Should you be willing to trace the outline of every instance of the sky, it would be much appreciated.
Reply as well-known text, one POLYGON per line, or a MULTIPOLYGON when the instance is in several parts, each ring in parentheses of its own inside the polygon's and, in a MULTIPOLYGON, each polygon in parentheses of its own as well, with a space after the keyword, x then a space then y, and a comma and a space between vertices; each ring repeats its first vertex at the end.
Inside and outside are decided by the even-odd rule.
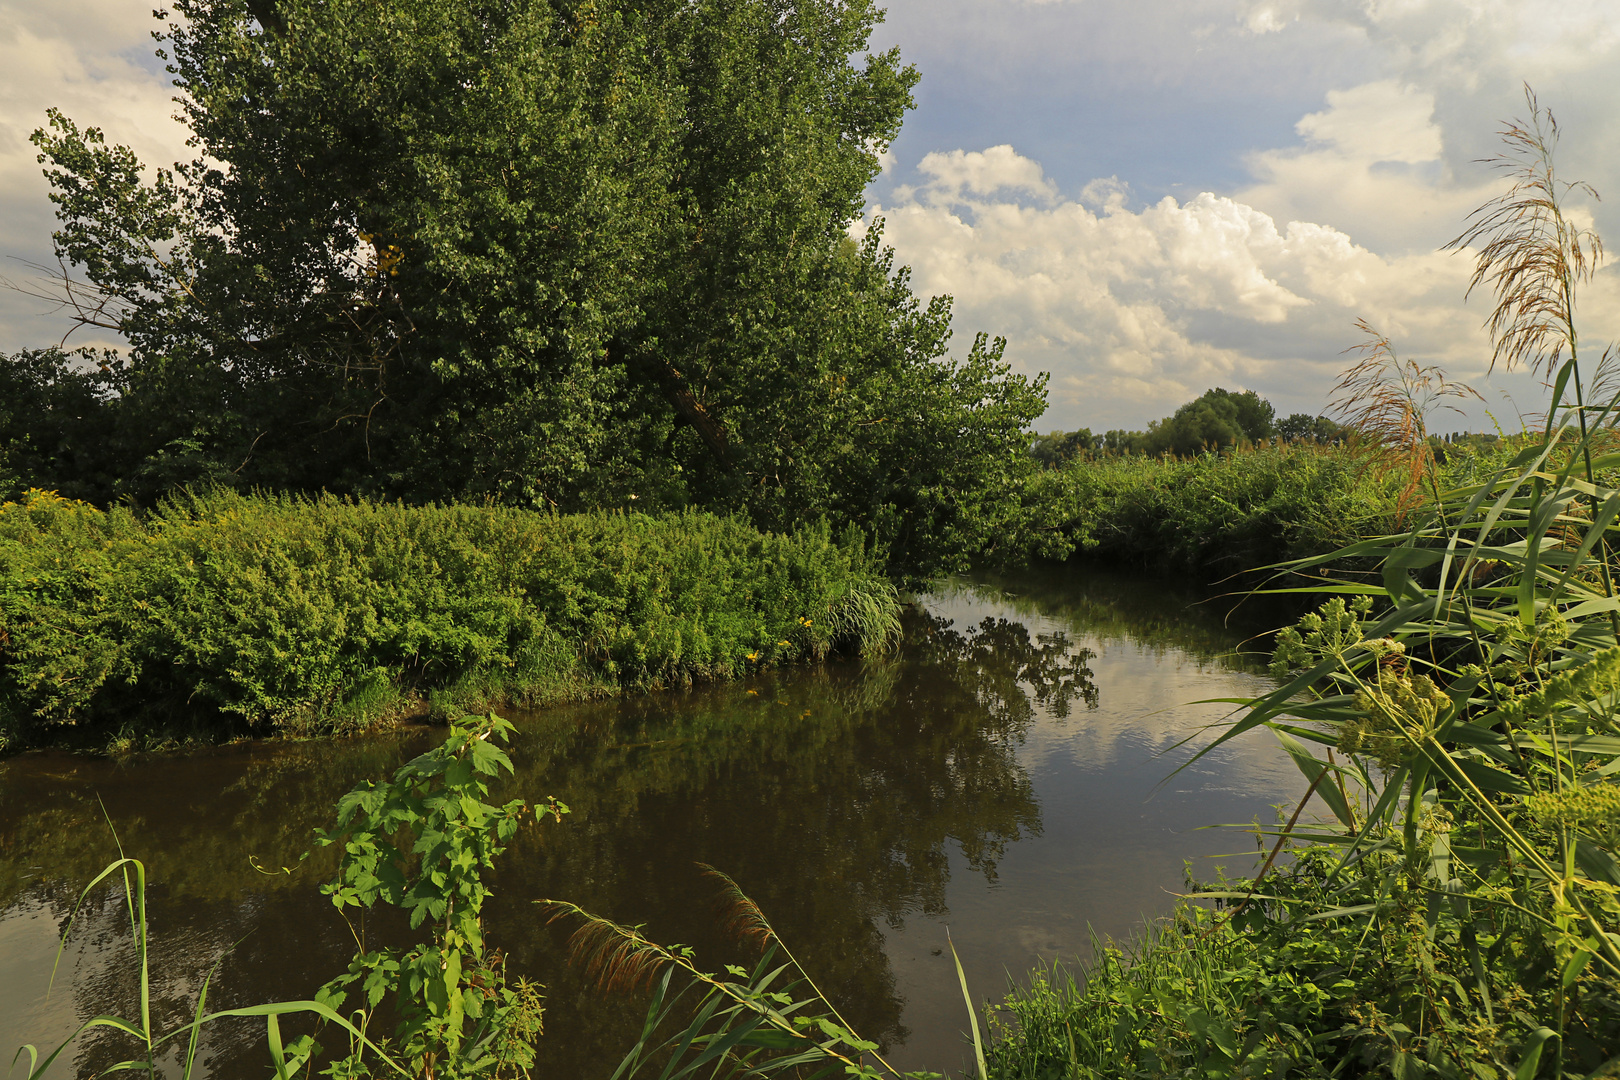
MULTIPOLYGON (((896 47, 921 73, 914 111, 889 151, 857 233, 878 222, 920 294, 953 296, 958 356, 980 331, 1007 338, 1007 360, 1021 373, 1050 372, 1049 407, 1039 429, 1142 427, 1213 386, 1260 392, 1282 413, 1323 411, 1364 320, 1406 356, 1472 383, 1486 399, 1463 416, 1433 418, 1434 430, 1515 428, 1546 396, 1534 376, 1489 371, 1488 294, 1465 301, 1472 257, 1437 250, 1462 231, 1467 213, 1504 189, 1502 176, 1481 160, 1498 153, 1500 123, 1526 115, 1525 83, 1560 120, 1559 174, 1614 194, 1614 201, 1572 200, 1575 217, 1620 240, 1620 20, 1612 0, 891 0, 872 47, 896 47)), ((152 55, 150 0, 0 0, 0 276, 24 287, 35 276, 27 264, 52 264, 52 209, 29 136, 53 104, 157 164, 189 157, 166 78, 152 55)), ((58 342, 69 324, 39 300, 0 288, 0 351, 58 342)), ((1620 269, 1606 265, 1581 295, 1583 341, 1620 339, 1620 269)), ((80 332, 68 345, 117 343, 80 332)))

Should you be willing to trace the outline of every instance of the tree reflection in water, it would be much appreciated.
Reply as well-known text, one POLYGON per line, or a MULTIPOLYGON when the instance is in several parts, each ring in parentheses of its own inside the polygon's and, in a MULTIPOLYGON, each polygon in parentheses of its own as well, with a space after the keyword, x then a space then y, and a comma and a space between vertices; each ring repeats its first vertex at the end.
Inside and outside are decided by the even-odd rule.
MULTIPOLYGON (((867 1037, 891 1043, 906 1035, 880 926, 901 927, 910 914, 942 914, 953 843, 972 871, 992 882, 1007 845, 1041 832, 1039 805, 1015 751, 1039 709, 1058 715, 1098 705, 1087 652, 1061 634, 1033 634, 1020 622, 988 618, 966 630, 913 608, 898 656, 762 674, 749 682, 518 715, 517 778, 495 798, 558 796, 575 809, 564 828, 523 832, 502 860, 488 912, 491 941, 510 952, 512 969, 548 984, 548 1012, 539 1068, 552 1077, 594 1076, 634 1040, 642 1003, 601 997, 567 968, 562 936, 546 927, 530 900, 554 896, 694 947, 711 968, 741 956, 711 912, 713 885, 694 865, 705 861, 726 870, 761 904, 825 989, 867 1037)), ((130 852, 147 860, 155 883, 150 900, 160 1013, 184 1015, 198 975, 235 940, 210 993, 211 1007, 304 996, 345 965, 353 939, 315 887, 332 869, 317 859, 298 867, 312 828, 328 823, 337 797, 362 778, 383 775, 439 736, 419 731, 341 742, 244 747, 199 756, 117 764, 40 754, 0 765, 0 901, 10 913, 45 905, 60 920, 79 889, 114 854, 98 798, 130 852), (264 876, 249 861, 298 869, 264 876)), ((81 1015, 119 1010, 132 990, 116 904, 104 903, 85 925, 89 950, 72 987, 81 1015)), ((261 1068, 255 1028, 221 1030, 208 1050, 214 1075, 245 1075, 261 1068)), ((41 1041, 54 1033, 19 1029, 0 1018, 0 1042, 41 1041)), ((372 921, 368 945, 408 938, 406 927, 372 921)), ((111 1062, 114 1048, 105 1042, 81 1053, 80 1070, 111 1062)))

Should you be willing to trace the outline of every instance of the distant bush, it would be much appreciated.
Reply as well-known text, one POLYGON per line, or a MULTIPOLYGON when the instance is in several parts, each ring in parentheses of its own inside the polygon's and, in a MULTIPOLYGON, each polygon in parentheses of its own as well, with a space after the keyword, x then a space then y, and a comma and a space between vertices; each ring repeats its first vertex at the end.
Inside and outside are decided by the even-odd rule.
POLYGON ((458 505, 417 507, 325 498, 312 500, 219 493, 174 500, 144 518, 35 491, 0 508, 0 748, 61 739, 76 725, 132 725, 137 735, 188 724, 207 734, 254 733, 323 734, 349 730, 427 703, 446 710, 491 700, 534 702, 733 676, 761 666, 823 655, 834 646, 879 648, 897 628, 895 593, 855 538, 836 543, 824 526, 784 535, 763 534, 738 520, 699 513, 550 515, 505 508, 458 505))

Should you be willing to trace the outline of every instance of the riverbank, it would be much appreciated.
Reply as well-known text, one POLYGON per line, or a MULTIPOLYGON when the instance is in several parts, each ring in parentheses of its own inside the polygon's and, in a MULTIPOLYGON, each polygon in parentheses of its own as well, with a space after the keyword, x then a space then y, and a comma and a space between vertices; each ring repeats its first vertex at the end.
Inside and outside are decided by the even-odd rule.
MULTIPOLYGON (((1382 474, 1365 451, 1340 445, 1291 442, 1200 454, 1192 457, 1090 456, 1033 474, 1026 485, 1019 522, 997 553, 1001 558, 1061 561, 1083 555, 1163 573, 1191 574, 1203 585, 1285 561, 1327 554, 1367 536, 1398 531, 1408 476, 1382 474)), ((1443 489, 1469 484, 1511 456, 1506 450, 1460 445, 1448 448, 1438 475, 1443 489)))
POLYGON ((214 741, 245 735, 334 736, 423 712, 460 713, 496 703, 526 706, 719 679, 826 655, 831 649, 875 650, 891 641, 898 628, 896 594, 857 536, 834 539, 824 527, 770 535, 737 520, 700 513, 551 515, 491 506, 425 506, 219 493, 175 499, 142 516, 118 507, 107 511, 38 491, 0 507, 0 752, 45 744, 136 749, 179 739, 214 741))
MULTIPOLYGON (((716 884, 694 862, 714 864, 742 883, 850 1023, 899 1069, 963 1072, 965 1012, 946 946, 947 926, 976 995, 1002 987, 1006 972, 1084 948, 1087 924, 1119 937, 1181 885, 1183 860, 1231 851, 1232 838, 1197 824, 1248 819, 1300 794, 1304 783, 1268 740, 1224 747, 1208 770, 1160 792, 1164 751, 1201 732, 1225 710, 1185 701, 1253 692, 1258 672, 1234 656, 1242 636, 1190 591, 1147 575, 1053 567, 1014 576, 968 576, 904 609, 905 643, 879 656, 782 665, 744 678, 509 713, 517 775, 491 792, 491 803, 556 795, 573 808, 560 827, 524 825, 497 870, 486 925, 489 941, 511 956, 509 974, 548 985, 541 1073, 556 1080, 599 1079, 639 1038, 646 998, 601 995, 586 969, 568 963, 568 932, 536 918, 535 897, 560 897, 691 946, 711 969, 759 960, 714 911, 716 884)), ((355 941, 318 884, 336 870, 332 848, 297 861, 345 791, 366 780, 382 781, 444 739, 446 730, 413 724, 342 740, 253 740, 197 752, 103 758, 50 751, 17 755, 0 764, 0 907, 0 1007, 0 1048, 59 1041, 87 1016, 128 1012, 126 952, 100 945, 130 940, 118 908, 97 903, 74 937, 49 1002, 43 1001, 60 929, 84 885, 117 853, 107 821, 149 871, 154 973, 167 973, 153 1014, 189 1017, 196 982, 234 941, 209 989, 211 1007, 305 998, 348 963, 355 941)), ((207 1048, 215 1075, 247 1075, 264 1065, 264 1027, 219 1028, 207 1048)), ((409 945, 408 924, 376 917, 367 923, 372 947, 409 945)), ((130 1055, 110 1039, 66 1070, 75 1077, 130 1055)))

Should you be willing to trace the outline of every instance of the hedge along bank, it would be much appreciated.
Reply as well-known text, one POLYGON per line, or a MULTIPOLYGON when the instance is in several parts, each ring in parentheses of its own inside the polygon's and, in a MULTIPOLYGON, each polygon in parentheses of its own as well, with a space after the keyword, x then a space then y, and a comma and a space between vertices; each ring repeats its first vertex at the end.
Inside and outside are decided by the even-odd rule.
POLYGON ((832 648, 881 649, 898 633, 896 594, 857 535, 835 540, 824 525, 775 536, 740 521, 700 513, 555 515, 488 506, 423 506, 217 493, 178 497, 144 516, 35 491, 0 508, 0 750, 85 737, 74 729, 117 730, 136 744, 185 730, 197 735, 342 733, 428 706, 445 709, 498 700, 526 705, 745 674, 760 667, 823 656, 832 648))
MULTIPOLYGON (((1423 500, 1403 497, 1406 476, 1380 468, 1374 448, 1295 442, 1202 453, 1188 458, 1133 456, 1083 458, 1035 473, 1024 489, 1021 528, 1010 530, 1003 554, 1012 562, 1021 557, 1060 561, 1087 554, 1166 572, 1201 575, 1206 583, 1286 561, 1328 553, 1366 536, 1403 531, 1404 513, 1423 500)), ((1440 470, 1440 485, 1446 489, 1474 483, 1509 459, 1521 443, 1516 438, 1496 447, 1451 446, 1440 470)))

